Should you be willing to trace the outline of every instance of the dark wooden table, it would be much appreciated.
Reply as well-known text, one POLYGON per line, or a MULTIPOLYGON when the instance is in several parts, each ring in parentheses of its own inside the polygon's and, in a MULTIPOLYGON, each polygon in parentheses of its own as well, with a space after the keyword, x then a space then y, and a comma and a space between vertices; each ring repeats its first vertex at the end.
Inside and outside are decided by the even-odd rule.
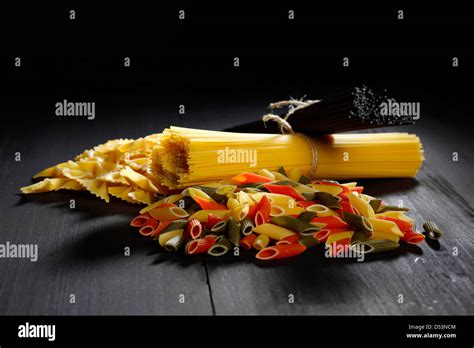
MULTIPOLYGON (((419 224, 428 219, 435 220, 445 233, 439 244, 404 247, 396 252, 367 258, 364 263, 327 259, 321 246, 294 259, 271 265, 256 264, 251 253, 243 252, 239 258, 229 255, 222 258, 202 257, 190 258, 162 252, 155 242, 142 237, 128 225, 131 217, 137 213, 139 207, 115 200, 107 204, 85 192, 55 192, 22 197, 18 189, 30 182, 30 177, 40 169, 71 158, 82 150, 116 137, 135 137, 159 131, 165 126, 182 122, 183 126, 221 129, 261 113, 262 109, 248 107, 237 110, 209 105, 193 109, 182 121, 177 119, 175 106, 135 111, 131 119, 129 110, 114 110, 102 107, 95 121, 53 119, 47 123, 31 121, 25 127, 20 121, 7 126, 0 140, 0 179, 3 186, 0 204, 0 243, 37 243, 39 250, 38 262, 8 258, 0 259, 0 314, 17 315, 68 314, 170 314, 174 315, 271 314, 474 314, 474 290, 472 274, 474 263, 472 198, 474 194, 472 179, 472 136, 467 129, 451 129, 448 120, 440 121, 427 115, 416 126, 399 130, 418 133, 425 148, 426 161, 416 180, 363 180, 367 192, 394 203, 401 199, 419 224), (76 209, 69 209, 69 199, 76 199, 76 209), (459 161, 452 161, 452 152, 459 152, 459 161), (15 162, 15 152, 21 152, 21 162, 15 162), (123 255, 125 247, 130 247, 130 256, 123 255), (71 295, 75 296, 75 303, 70 303, 71 295), (292 294, 295 302, 288 301, 292 294)), ((37 113, 48 113, 47 108, 38 108, 37 113)))

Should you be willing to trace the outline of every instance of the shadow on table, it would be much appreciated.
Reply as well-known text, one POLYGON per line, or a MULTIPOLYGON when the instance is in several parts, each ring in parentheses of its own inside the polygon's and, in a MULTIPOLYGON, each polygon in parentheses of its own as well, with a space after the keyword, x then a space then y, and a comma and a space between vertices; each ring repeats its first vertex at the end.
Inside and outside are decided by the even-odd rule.
POLYGON ((128 215, 132 217, 137 214, 139 206, 111 197, 111 201, 107 203, 99 198, 92 196, 89 192, 81 191, 59 191, 55 192, 50 192, 33 194, 27 195, 19 194, 19 199, 14 206, 20 206, 28 204, 36 204, 47 205, 52 208, 61 209, 67 214, 75 214, 80 213, 81 218, 90 219, 119 214, 128 215), (75 207, 70 209, 70 202, 73 198, 75 207))
MULTIPOLYGON (((92 196, 87 192, 80 192, 62 191, 31 195, 21 195, 16 205, 33 204, 45 204, 57 209, 63 209, 66 214, 75 214, 80 213, 81 218, 87 219, 84 224, 92 226, 85 231, 78 227, 79 233, 59 247, 65 264, 72 264, 80 262, 101 262, 124 256, 124 247, 130 247, 134 255, 148 255, 152 260, 150 265, 157 265, 169 262, 179 264, 184 267, 205 261, 208 266, 224 266, 239 263, 252 263, 261 268, 268 268, 285 266, 295 269, 296 275, 311 267, 327 266, 329 264, 349 264, 358 263, 357 259, 347 258, 326 258, 323 246, 317 246, 312 250, 294 258, 270 261, 261 261, 255 258, 255 252, 239 249, 239 256, 234 256, 232 251, 221 257, 215 257, 204 255, 185 256, 182 252, 172 253, 165 251, 158 246, 157 242, 139 235, 136 230, 128 225, 128 221, 137 213, 138 206, 115 199, 108 203, 92 196), (94 223, 86 221, 90 219, 108 218, 115 216, 127 216, 102 227, 100 222, 94 223), (75 199, 75 209, 69 209, 69 199, 75 199)), ((379 196, 384 194, 409 190, 417 185, 416 180, 410 179, 381 179, 377 180, 364 180, 359 183, 375 196, 379 196)), ((408 253, 422 254, 421 249, 416 246, 402 244, 399 249, 389 252, 370 255, 366 255, 364 262, 369 262, 389 260, 396 258, 403 254, 408 253)))
POLYGON ((365 179, 357 180, 358 184, 359 185, 364 187, 364 192, 366 192, 372 196, 377 197, 382 196, 387 194, 400 193, 411 190, 420 184, 418 182, 416 179, 410 178, 401 179, 397 178, 398 179, 365 179))

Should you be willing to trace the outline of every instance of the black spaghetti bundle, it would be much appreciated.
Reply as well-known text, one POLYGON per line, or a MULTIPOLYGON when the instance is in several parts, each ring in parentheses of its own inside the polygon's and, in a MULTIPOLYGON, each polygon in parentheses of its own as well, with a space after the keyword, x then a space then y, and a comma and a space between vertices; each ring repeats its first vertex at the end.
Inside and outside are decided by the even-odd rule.
POLYGON ((397 104, 395 99, 387 96, 387 90, 375 91, 365 86, 353 88, 321 100, 290 100, 270 104, 270 109, 273 110, 288 106, 290 111, 285 115, 265 115, 263 119, 267 122, 260 120, 236 126, 226 130, 234 132, 271 133, 288 132, 287 124, 291 125, 292 131, 313 136, 384 127, 414 124, 413 117, 391 112, 390 106, 397 104), (278 122, 268 122, 272 120, 278 122))

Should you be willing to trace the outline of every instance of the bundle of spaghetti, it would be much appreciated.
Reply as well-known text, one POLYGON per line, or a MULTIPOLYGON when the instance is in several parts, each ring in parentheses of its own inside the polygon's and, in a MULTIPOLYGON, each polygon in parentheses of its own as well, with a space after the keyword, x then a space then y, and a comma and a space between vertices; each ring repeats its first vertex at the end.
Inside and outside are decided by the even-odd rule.
MULTIPOLYGON (((388 97, 386 90, 374 90, 364 86, 349 89, 340 93, 329 96, 319 100, 289 100, 272 103, 268 106, 272 110, 291 107, 284 119, 288 121, 295 132, 300 132, 314 136, 383 127, 414 124, 414 118, 399 112, 393 114, 386 111, 389 106, 398 104, 394 98, 388 97)), ((258 121, 237 125, 226 130, 231 132, 272 133, 279 133, 278 122, 264 122, 258 121)))
POLYGON ((404 133, 337 134, 313 139, 300 134, 270 134, 236 133, 172 127, 164 130, 160 139, 160 143, 155 146, 151 154, 151 169, 156 180, 173 189, 202 184, 228 178, 244 171, 256 172, 264 168, 275 171, 283 163, 288 170, 298 169, 305 176, 330 179, 393 178, 415 177, 424 159, 420 139, 415 135, 404 133))

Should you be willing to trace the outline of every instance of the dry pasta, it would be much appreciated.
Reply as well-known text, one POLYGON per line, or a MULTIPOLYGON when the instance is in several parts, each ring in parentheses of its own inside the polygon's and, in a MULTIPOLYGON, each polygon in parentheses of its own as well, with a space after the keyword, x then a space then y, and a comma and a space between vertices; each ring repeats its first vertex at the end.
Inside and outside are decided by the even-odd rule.
MULTIPOLYGON (((300 179, 299 183, 286 176, 284 168, 275 173, 265 169, 260 169, 258 174, 246 172, 240 174, 226 181, 191 187, 163 198, 140 211, 140 215, 132 220, 131 225, 140 229, 140 234, 155 238, 165 250, 172 251, 184 250, 187 255, 206 253, 212 256, 222 256, 229 253, 232 248, 257 249, 256 258, 263 261, 274 260, 296 256, 311 248, 316 248, 322 243, 331 257, 337 256, 340 251, 351 252, 361 255, 397 249, 401 243, 418 244, 426 237, 415 229, 414 220, 406 215, 406 211, 390 210, 395 209, 374 197, 362 193, 363 188, 354 182, 343 184, 333 181, 309 180, 296 171, 291 172, 292 179, 300 179), (268 178, 268 184, 257 186, 248 191, 250 184, 262 177, 268 178), (285 187, 277 189, 292 196, 270 192, 276 184, 285 187), (184 197, 192 201, 183 208, 176 206, 184 197), (377 207, 384 213, 375 213, 373 208, 375 199, 377 207), (292 188, 308 194, 296 199, 299 193, 292 188), (280 211, 278 216, 272 216, 271 209, 280 211), (200 207, 196 211, 190 211, 193 205, 200 207), (220 209, 205 209, 209 205, 220 209), (332 205, 333 209, 326 207, 324 203, 332 205), (338 207, 334 206, 333 201, 339 202, 338 207), (213 197, 219 197, 219 202, 214 201, 213 197), (225 190, 215 194, 224 186, 225 190), (329 194, 335 199, 327 199, 329 194), (318 195, 321 191, 325 195, 318 195)), ((440 230, 432 223, 427 223, 426 228, 440 230)))

